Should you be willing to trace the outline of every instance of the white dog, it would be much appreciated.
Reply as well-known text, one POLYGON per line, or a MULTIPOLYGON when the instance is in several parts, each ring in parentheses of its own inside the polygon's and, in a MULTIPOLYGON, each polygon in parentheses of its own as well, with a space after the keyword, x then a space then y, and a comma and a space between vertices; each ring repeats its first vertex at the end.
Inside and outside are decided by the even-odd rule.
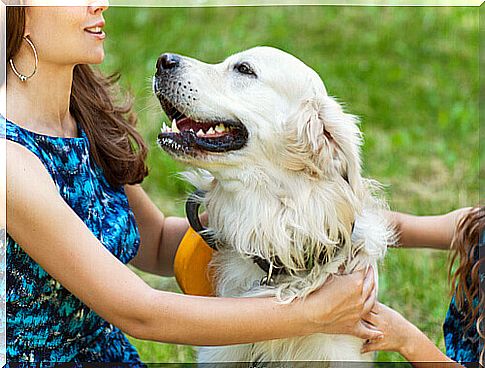
MULTIPOLYGON (((209 228, 219 247, 211 264, 215 269, 217 295, 227 297, 274 296, 282 302, 288 302, 298 297, 304 297, 321 286, 331 274, 352 272, 376 264, 384 255, 388 244, 392 239, 392 232, 380 212, 385 205, 375 197, 375 183, 361 177, 360 149, 361 137, 355 116, 345 113, 337 102, 329 96, 319 76, 301 61, 282 51, 268 47, 257 47, 230 57, 220 64, 214 65, 172 54, 164 54, 159 58, 153 87, 167 115, 172 121, 171 129, 164 124, 158 139, 160 146, 177 159, 202 169, 186 175, 193 184, 206 192, 204 200, 209 216, 209 228)), ((202 348, 198 360, 204 362, 239 361, 244 362, 271 361, 371 360, 370 356, 361 355, 362 340, 351 336, 316 334, 311 336, 224 347, 202 348)))

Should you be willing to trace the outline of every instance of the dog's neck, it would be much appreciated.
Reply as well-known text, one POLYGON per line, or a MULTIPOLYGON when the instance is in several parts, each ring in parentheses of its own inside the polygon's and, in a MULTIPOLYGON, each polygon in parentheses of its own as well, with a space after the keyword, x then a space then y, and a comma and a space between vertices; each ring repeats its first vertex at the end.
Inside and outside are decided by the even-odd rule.
POLYGON ((324 251, 330 254, 344 243, 350 245, 351 229, 356 215, 360 210, 361 202, 354 195, 346 182, 317 181, 294 173, 273 173, 253 167, 238 169, 235 173, 225 170, 223 174, 215 172, 215 179, 207 190, 205 199, 211 227, 222 242, 229 245, 242 254, 256 255, 262 258, 270 259, 276 256, 290 269, 301 269, 308 260, 304 258, 324 251))

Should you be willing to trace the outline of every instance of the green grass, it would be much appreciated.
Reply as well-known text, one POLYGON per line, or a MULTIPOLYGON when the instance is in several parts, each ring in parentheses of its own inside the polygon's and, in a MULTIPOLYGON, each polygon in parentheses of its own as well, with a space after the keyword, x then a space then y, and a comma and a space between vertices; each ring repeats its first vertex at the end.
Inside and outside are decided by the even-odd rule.
MULTIPOLYGON (((184 54, 210 62, 222 61, 229 54, 257 45, 268 45, 281 48, 299 57, 318 72, 326 84, 329 93, 345 103, 348 111, 361 116, 365 141, 363 153, 365 175, 377 179, 386 185, 386 195, 393 209, 416 214, 439 214, 461 206, 473 205, 479 201, 478 102, 478 8, 370 7, 307 7, 160 8, 112 8, 106 13, 108 38, 106 43, 107 57, 102 70, 122 72, 122 84, 130 90, 136 99, 136 109, 140 119, 139 128, 150 147, 149 163, 150 174, 143 185, 155 203, 167 214, 183 215, 182 203, 189 187, 175 176, 182 168, 156 147, 156 136, 162 120, 158 103, 151 93, 150 81, 158 55, 166 51, 184 54)), ((442 349, 443 343, 441 327, 447 308, 449 293, 446 276, 447 254, 440 251, 391 249, 381 269, 380 280, 380 300, 396 309, 417 325, 442 349)), ((192 348, 133 340, 145 362, 192 362, 195 357, 192 348)), ((142 274, 153 287, 175 289, 173 281, 142 274)), ((379 360, 401 360, 396 353, 379 353, 379 360)))

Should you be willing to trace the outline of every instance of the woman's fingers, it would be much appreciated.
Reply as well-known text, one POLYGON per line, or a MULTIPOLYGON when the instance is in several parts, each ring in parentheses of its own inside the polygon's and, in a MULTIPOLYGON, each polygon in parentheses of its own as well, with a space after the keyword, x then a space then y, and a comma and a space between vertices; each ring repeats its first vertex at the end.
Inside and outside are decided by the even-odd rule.
POLYGON ((362 312, 362 315, 365 316, 369 314, 370 314, 376 303, 377 299, 377 289, 375 288, 373 288, 371 293, 368 297, 364 304, 362 312))
POLYGON ((361 322, 364 327, 365 327, 372 330, 380 332, 377 327, 368 322, 369 321, 362 320, 361 322))
POLYGON ((375 339, 370 339, 365 344, 364 342, 363 346, 361 350, 361 353, 366 353, 374 351, 384 350, 383 339, 383 334, 382 337, 379 337, 375 339))
POLYGON ((359 321, 361 322, 357 324, 354 335, 362 339, 367 340, 372 340, 379 339, 383 334, 382 332, 374 328, 369 324, 366 323, 362 321, 359 321))
POLYGON ((369 267, 364 280, 362 292, 362 296, 364 301, 368 299, 371 293, 375 288, 375 281, 374 272, 372 267, 369 267))
POLYGON ((378 326, 379 324, 379 322, 378 315, 371 311, 372 312, 367 313, 363 318, 363 320, 370 324, 374 326, 378 326))

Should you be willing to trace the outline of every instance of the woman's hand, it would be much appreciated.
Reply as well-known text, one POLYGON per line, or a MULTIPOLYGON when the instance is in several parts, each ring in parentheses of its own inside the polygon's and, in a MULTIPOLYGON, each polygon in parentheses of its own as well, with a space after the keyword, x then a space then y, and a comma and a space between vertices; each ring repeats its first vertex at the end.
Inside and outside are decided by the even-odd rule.
POLYGON ((362 349, 363 353, 380 350, 398 352, 404 356, 409 343, 412 342, 413 338, 416 334, 417 328, 404 318, 401 314, 381 303, 377 302, 374 307, 366 317, 366 321, 381 331, 382 331, 383 335, 376 339, 371 339, 365 343, 362 349))
POLYGON ((371 266, 367 272, 363 270, 347 275, 339 276, 334 276, 319 289, 302 301, 303 309, 309 323, 314 325, 315 331, 332 334, 347 334, 356 336, 363 339, 374 339, 383 335, 380 331, 362 319, 372 310, 376 300, 375 277, 371 266))
MULTIPOLYGON (((369 339, 364 345, 362 349, 362 353, 381 350, 398 352, 410 362, 453 362, 449 358, 444 355, 420 330, 396 311, 378 302, 365 318, 367 322, 382 332, 383 336, 373 339, 369 339)), ((420 363, 415 363, 414 367, 420 367, 420 363)), ((424 364, 423 366, 432 368, 433 366, 424 364)))

